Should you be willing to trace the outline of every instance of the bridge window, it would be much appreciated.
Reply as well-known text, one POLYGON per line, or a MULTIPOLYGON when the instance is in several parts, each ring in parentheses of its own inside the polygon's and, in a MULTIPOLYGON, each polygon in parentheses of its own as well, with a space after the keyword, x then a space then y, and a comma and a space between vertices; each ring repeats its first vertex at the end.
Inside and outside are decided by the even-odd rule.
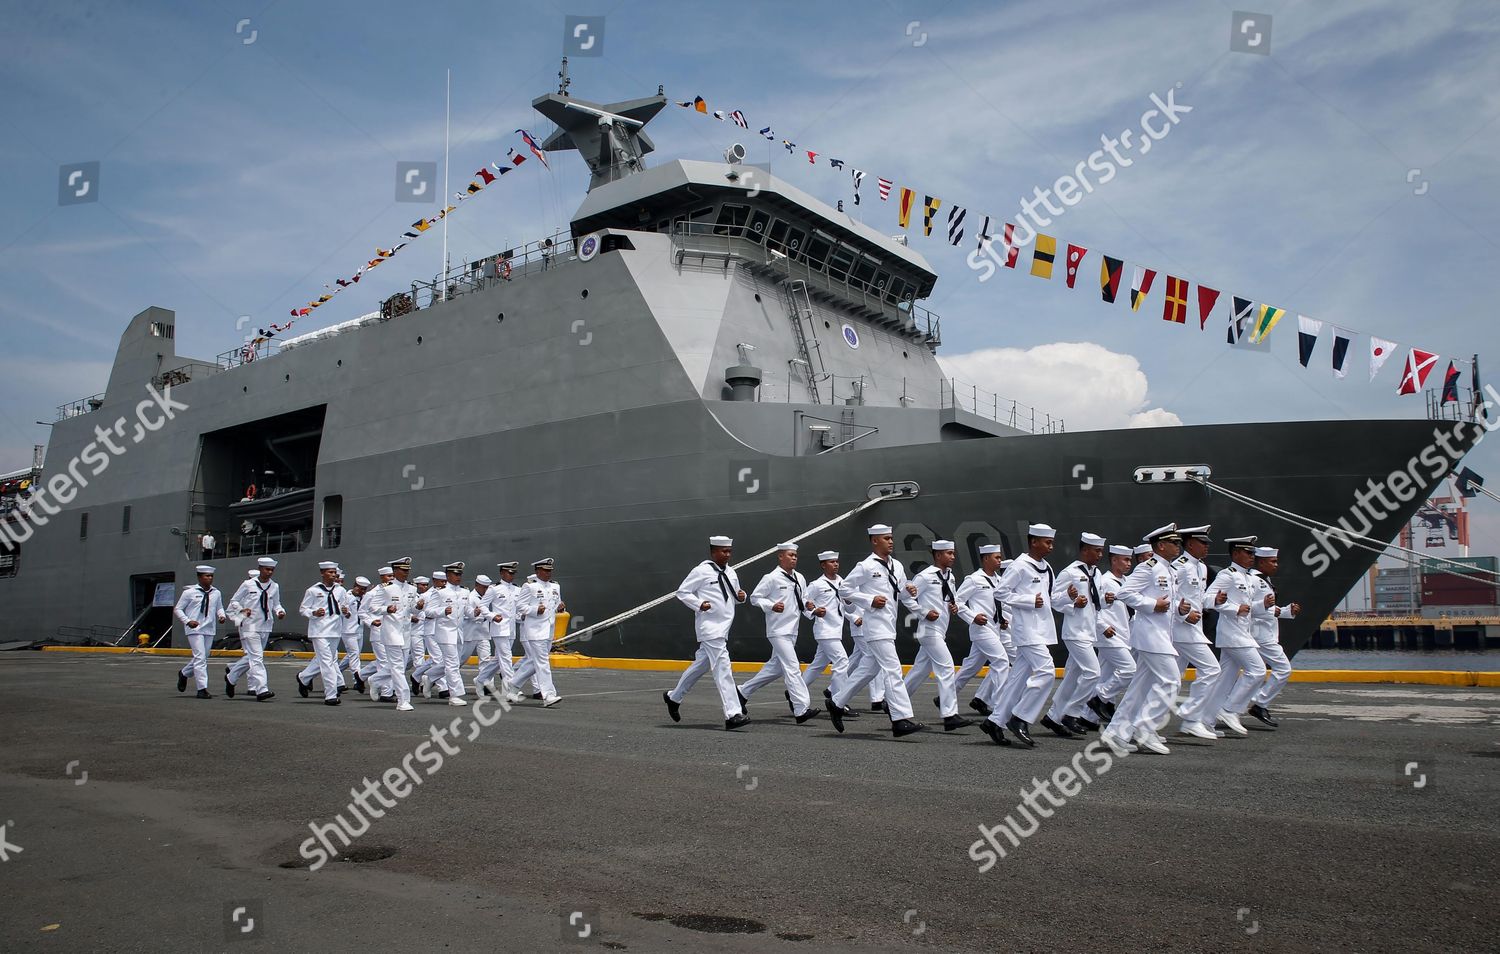
POLYGON ((873 259, 864 256, 860 256, 854 267, 853 276, 856 280, 866 285, 870 284, 878 268, 878 263, 873 259))
POLYGON ((854 262, 854 251, 842 245, 834 247, 830 253, 828 261, 829 265, 829 273, 835 277, 846 280, 849 276, 854 262))
POLYGON ((908 282, 899 277, 893 276, 885 298, 894 305, 907 299, 912 287, 908 282))
POLYGON ((750 211, 748 206, 729 204, 725 204, 720 209, 714 230, 715 234, 733 236, 737 237, 743 234, 745 226, 748 220, 750 211))
POLYGON ((822 269, 832 246, 832 238, 820 232, 814 232, 813 236, 807 242, 805 257, 809 264, 818 269, 822 269))
POLYGON ((762 210, 753 210, 749 220, 749 227, 744 237, 758 243, 762 241, 771 218, 768 213, 762 210))

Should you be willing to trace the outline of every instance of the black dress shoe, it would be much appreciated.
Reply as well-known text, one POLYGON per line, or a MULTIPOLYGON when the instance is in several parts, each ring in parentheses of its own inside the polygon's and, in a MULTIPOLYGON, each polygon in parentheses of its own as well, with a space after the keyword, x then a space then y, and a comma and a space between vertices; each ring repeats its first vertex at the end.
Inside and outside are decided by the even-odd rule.
POLYGON ((882 700, 872 703, 871 710, 873 712, 879 712, 888 714, 889 710, 885 701, 882 700))
POLYGON ((1002 746, 1010 746, 1010 740, 1005 737, 1003 728, 988 719, 986 719, 980 722, 980 727, 991 740, 996 744, 1002 746))
POLYGON ((1066 716, 1060 721, 1064 728, 1078 736, 1085 736, 1089 730, 1078 718, 1070 716, 1066 716))
POLYGON ((1049 730, 1055 735, 1061 738, 1070 739, 1078 738, 1074 733, 1060 724, 1050 718, 1050 716, 1044 715, 1041 720, 1041 725, 1049 730))
POLYGON ((1083 717, 1075 717, 1073 721, 1079 727, 1074 731, 1091 732, 1098 732, 1100 728, 1100 724, 1083 717))
POLYGON ((939 697, 934 697, 933 702, 934 706, 941 709, 941 701, 939 697))
POLYGON ((751 720, 742 712, 724 721, 726 730, 731 730, 740 728, 749 724, 751 720))
POLYGON ((737 688, 737 694, 738 700, 742 708, 742 711, 748 708, 748 698, 737 688))
POLYGON ((421 682, 414 677, 409 677, 411 685, 413 697, 422 697, 422 689, 421 682))
POLYGON ((303 698, 308 698, 310 693, 310 685, 303 683, 299 676, 296 677, 299 695, 303 698))
POLYGON ((450 698, 450 692, 446 690, 440 690, 438 694, 438 698, 444 700, 450 698))
POLYGON ((236 691, 236 687, 229 679, 227 669, 224 678, 224 690, 227 697, 232 698, 234 697, 236 691))
POLYGON ((211 694, 205 689, 199 689, 196 694, 196 698, 203 699, 207 699, 212 698, 211 694))
POLYGON ((833 703, 831 695, 825 690, 825 697, 828 701, 828 710, 830 719, 838 733, 844 733, 844 718, 847 711, 833 703))
POLYGON ((987 716, 992 713, 992 709, 987 703, 976 697, 969 704, 970 708, 982 715, 987 716))
POLYGON ((347 687, 342 685, 337 688, 337 693, 340 697, 347 691, 347 687))
POLYGON ((1109 719, 1108 704, 1096 696, 1089 699, 1086 704, 1088 708, 1097 715, 1099 724, 1107 723, 1109 719))
POLYGON ((843 719, 857 719, 861 717, 861 715, 856 709, 845 707, 842 712, 843 719))
POLYGON ((353 685, 355 690, 362 693, 366 691, 366 682, 359 676, 358 672, 352 672, 353 685))
POLYGON ((1249 708, 1249 714, 1266 725, 1274 728, 1279 724, 1277 720, 1273 718, 1266 707, 1256 704, 1249 708))
POLYGON ((322 702, 327 706, 337 706, 341 704, 341 700, 336 696, 331 698, 325 698, 322 702))
POLYGON ((179 671, 177 675, 177 691, 180 693, 185 691, 187 686, 187 677, 179 671))
POLYGON ((800 725, 818 716, 823 711, 819 708, 814 707, 809 709, 801 715, 795 715, 795 722, 800 725))
POLYGON ((1013 715, 1006 726, 1016 738, 1028 747, 1034 747, 1036 743, 1029 734, 1029 725, 1013 715))
POLYGON ((667 707, 669 715, 673 722, 680 722, 680 703, 673 701, 670 697, 669 692, 663 691, 663 700, 667 707))
MULTIPOLYGON (((541 692, 535 692, 530 696, 534 700, 542 700, 543 696, 541 692)), ((446 693, 440 697, 443 698, 447 698, 446 693)))
POLYGON ((972 721, 955 714, 956 715, 944 717, 943 722, 944 731, 952 731, 973 725, 972 721))
POLYGON ((268 690, 259 693, 256 697, 257 701, 262 702, 272 700, 275 696, 275 692, 268 690))
POLYGON ((926 730, 927 726, 909 719, 900 719, 892 722, 892 731, 893 737, 899 738, 926 730))
MULTIPOLYGON (((793 704, 788 690, 784 692, 784 696, 787 702, 790 711, 795 715, 795 708, 793 704)), ((742 700, 742 706, 745 704, 742 700)))

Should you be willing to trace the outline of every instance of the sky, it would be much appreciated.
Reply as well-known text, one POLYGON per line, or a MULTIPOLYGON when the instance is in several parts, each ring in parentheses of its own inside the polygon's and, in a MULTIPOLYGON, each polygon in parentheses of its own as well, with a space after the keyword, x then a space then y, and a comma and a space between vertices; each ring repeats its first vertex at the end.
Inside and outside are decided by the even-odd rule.
MULTIPOLYGON (((1068 429, 1271 420, 1420 419, 1425 400, 1396 393, 1409 347, 1441 354, 1428 386, 1437 386, 1450 360, 1480 354, 1481 372, 1500 386, 1500 342, 1491 308, 1500 234, 1500 6, 1485 2, 999 3, 479 3, 296 3, 64 3, 0 5, 9 54, 0 63, 0 283, 6 347, 0 354, 0 471, 26 466, 57 405, 102 391, 120 333, 131 316, 151 304, 176 311, 178 353, 207 358, 238 346, 246 327, 281 321, 435 208, 394 200, 398 162, 442 162, 445 70, 452 68, 451 191, 517 144, 514 129, 550 130, 528 103, 554 88, 570 14, 595 43, 571 59, 572 95, 602 103, 665 93, 747 114, 749 131, 670 105, 650 126, 655 161, 717 158, 735 140, 782 178, 895 234, 895 204, 877 198, 876 176, 944 200, 932 237, 910 236, 941 276, 927 306, 943 317, 943 359, 955 376, 1066 419, 1068 429), (1092 186, 1041 230, 1059 240, 1053 279, 1030 276, 1028 248, 1015 269, 976 269, 967 261, 981 217, 1017 222, 1022 198, 1054 184, 1127 128, 1136 134, 1110 177, 1086 170, 1092 186), (1226 347, 1223 328, 1232 294, 1287 310, 1265 354, 1226 347), (1141 311, 1099 301, 1099 254, 1158 273, 1141 311), (1224 293, 1203 332, 1192 296, 1185 326, 1160 320, 1168 274, 1224 293), (1144 149, 1143 114, 1171 92, 1178 120, 1144 149), (1355 330, 1346 379, 1329 373, 1331 325, 1355 330), (98 162, 90 193, 63 204, 63 167, 98 162), (1297 363, 1297 316, 1326 322, 1309 368, 1297 363), (969 234, 958 249, 945 244, 946 208, 965 207, 969 234), (1399 344, 1373 383, 1368 370, 1371 333, 1399 344), (1062 283, 1067 243, 1088 247, 1075 289, 1062 283), (848 169, 869 173, 855 208, 848 169)), ((588 183, 577 155, 556 153, 549 171, 531 163, 464 204, 448 221, 454 262, 564 230, 588 183)), ((359 315, 414 279, 430 279, 441 265, 441 237, 432 229, 355 288, 298 323, 299 333, 359 315)), ((1473 554, 1500 553, 1500 503, 1472 501, 1473 554)), ((1500 487, 1500 439, 1477 447, 1467 463, 1500 487)))

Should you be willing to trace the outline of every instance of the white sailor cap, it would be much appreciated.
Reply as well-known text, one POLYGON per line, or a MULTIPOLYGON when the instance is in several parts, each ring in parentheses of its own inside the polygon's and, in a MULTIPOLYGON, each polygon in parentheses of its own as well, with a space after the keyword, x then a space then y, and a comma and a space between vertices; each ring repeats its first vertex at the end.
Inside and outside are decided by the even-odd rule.
POLYGON ((1054 528, 1043 523, 1035 524, 1029 526, 1027 532, 1028 537, 1036 538, 1051 539, 1055 537, 1056 532, 1054 528))
POLYGON ((826 550, 821 552, 817 555, 817 559, 821 562, 839 559, 839 551, 826 550))
POLYGON ((785 543, 778 544, 776 548, 778 552, 788 552, 797 553, 799 549, 799 545, 792 542, 783 542, 785 543))
POLYGON ((519 565, 518 561, 509 561, 496 564, 499 571, 507 571, 512 572, 516 571, 519 565))
POLYGON ((216 571, 214 567, 207 565, 199 565, 195 567, 195 573, 201 575, 206 574, 211 575, 215 573, 216 571))
POLYGON ((1133 555, 1144 555, 1152 552, 1152 548, 1149 544, 1143 543, 1134 547, 1132 551, 1133 555))
POLYGON ((247 571, 248 579, 255 579, 258 575, 258 570, 252 568, 247 571))
POLYGON ((328 561, 322 561, 318 563, 318 568, 320 571, 329 570, 338 570, 338 565, 336 562, 328 561))
POLYGON ((1104 547, 1106 544, 1106 539, 1096 534, 1089 532, 1083 532, 1080 536, 1080 543, 1084 545, 1099 547, 1104 547))
POLYGON ((476 585, 488 586, 492 584, 493 581, 486 575, 480 574, 475 580, 476 585))
POLYGON ((394 575, 393 567, 389 566, 382 566, 376 570, 378 576, 389 576, 394 575))
POLYGON ((708 543, 710 547, 733 547, 733 539, 727 536, 718 535, 709 537, 708 543))
POLYGON ((1001 545, 995 544, 987 544, 979 547, 978 552, 981 556, 992 554, 999 554, 1003 553, 1003 549, 1001 545))
POLYGON ((1002 559, 1000 567, 1003 570, 1010 566, 1010 565, 1014 563, 1014 559, 1002 559))
POLYGON ((547 557, 536 561, 531 565, 535 569, 540 569, 544 568, 550 570, 555 568, 555 562, 553 558, 547 557))
POLYGON ((460 561, 456 561, 444 565, 444 570, 453 570, 462 573, 465 566, 464 562, 460 561))
POLYGON ((954 541, 944 540, 935 540, 930 547, 931 552, 947 551, 951 551, 955 549, 954 541))
POLYGON ((276 560, 270 557, 262 557, 257 560, 257 566, 264 568, 270 568, 274 569, 278 564, 276 560))
POLYGON ((876 524, 867 528, 867 535, 872 537, 886 535, 890 535, 894 532, 889 525, 881 524, 876 524))
POLYGON ((447 578, 446 572, 442 570, 433 571, 432 580, 437 581, 442 581, 446 582, 447 578))
POLYGON ((1154 543, 1160 540, 1165 540, 1181 542, 1181 537, 1175 523, 1169 523, 1150 532, 1143 538, 1146 543, 1154 543))
POLYGON ((363 576, 357 576, 354 581, 357 586, 366 587, 371 587, 371 581, 363 576))
POLYGON ((1258 538, 1256 535, 1246 535, 1244 536, 1225 538, 1225 542, 1232 549, 1236 548, 1254 550, 1257 544, 1258 538))
POLYGON ((1259 559, 1266 558, 1277 558, 1279 555, 1279 549, 1271 547, 1257 547, 1254 552, 1255 557, 1259 559))
POLYGON ((1210 533, 1211 525, 1203 525, 1203 526, 1187 528, 1180 528, 1178 532, 1180 533, 1184 540, 1191 539, 1196 539, 1206 543, 1211 543, 1210 533))
POLYGON ((419 576, 415 578, 414 583, 417 585, 430 584, 431 580, 425 576, 419 576))
POLYGON ((1133 556, 1133 551, 1131 547, 1123 545, 1110 545, 1109 550, 1110 556, 1133 556))

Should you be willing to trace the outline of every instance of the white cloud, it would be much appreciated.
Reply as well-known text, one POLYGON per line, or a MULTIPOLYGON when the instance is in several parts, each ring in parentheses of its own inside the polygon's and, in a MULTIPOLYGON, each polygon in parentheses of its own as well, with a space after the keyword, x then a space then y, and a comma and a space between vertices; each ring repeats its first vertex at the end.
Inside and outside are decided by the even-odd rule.
POLYGON ((950 376, 1033 406, 1063 420, 1068 431, 1182 425, 1177 415, 1161 407, 1148 407, 1148 381, 1136 358, 1087 342, 1059 342, 1027 348, 988 348, 963 354, 940 356, 939 362, 950 376))

